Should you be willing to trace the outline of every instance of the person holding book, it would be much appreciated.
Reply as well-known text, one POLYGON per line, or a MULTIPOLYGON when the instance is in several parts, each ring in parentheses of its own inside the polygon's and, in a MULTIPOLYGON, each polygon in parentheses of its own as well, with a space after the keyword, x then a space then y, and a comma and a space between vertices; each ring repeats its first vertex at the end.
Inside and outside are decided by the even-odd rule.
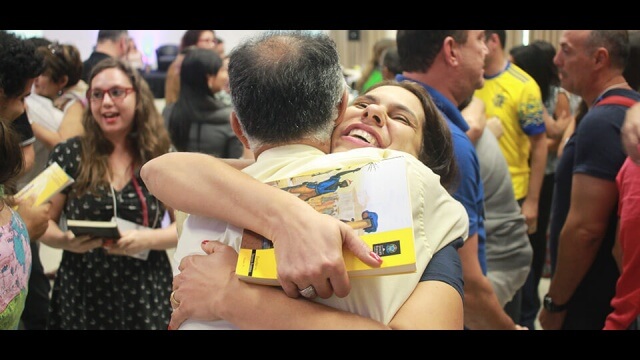
MULTIPOLYGON (((462 207, 440 184, 440 177, 405 150, 441 165, 447 175, 455 167, 449 133, 435 107, 425 92, 415 85, 399 83, 374 89, 347 109, 347 92, 334 43, 325 34, 265 33, 237 47, 231 52, 229 68, 232 99, 237 112, 232 115, 233 126, 245 145, 250 147, 258 157, 256 163, 243 170, 262 181, 286 178, 309 171, 313 172, 372 162, 392 157, 402 157, 407 167, 411 197, 425 200, 413 203, 414 232, 420 235, 415 239, 417 272, 408 274, 351 279, 349 294, 331 296, 332 285, 325 276, 323 283, 295 283, 303 296, 313 298, 313 302, 292 298, 277 288, 241 283, 237 277, 205 280, 226 294, 233 293, 242 298, 234 315, 224 319, 235 328, 317 328, 321 326, 335 328, 462 328, 462 286, 421 277, 434 253, 448 249, 451 244, 467 237, 467 217, 462 207), (343 150, 358 147, 364 148, 327 155, 334 125, 339 124, 332 142, 343 150), (415 313, 412 309, 425 306, 440 311, 415 313), (310 314, 303 318, 286 316, 292 312, 310 314), (222 291, 220 284, 241 284, 222 291), (269 74, 280 81, 265 79, 260 74, 269 74), (283 113, 267 111, 272 106, 283 113), (319 79, 316 83, 307 82, 308 78, 319 79), (264 61, 276 57, 279 61, 264 61), (389 146, 397 150, 380 149, 389 146), (397 101, 408 102, 398 106, 397 101), (435 146, 440 152, 431 151, 435 146)), ((278 257, 278 264, 314 262, 327 259, 333 260, 332 247, 337 248, 337 260, 342 261, 341 237, 355 236, 341 221, 320 214, 290 194, 274 189, 268 197, 286 195, 283 201, 259 200, 257 193, 248 190, 234 194, 233 207, 224 206, 223 199, 218 200, 219 209, 226 209, 225 220, 237 215, 236 224, 262 233, 275 242, 276 253, 286 248, 290 255, 301 249, 299 257, 278 257), (287 209, 278 213, 291 221, 290 226, 282 227, 281 215, 265 219, 266 208, 287 209), (326 251, 315 251, 314 244, 323 241, 326 251), (241 209, 238 203, 252 203, 254 209, 241 209), (277 218, 278 227, 269 221, 277 218), (313 243, 304 238, 313 236, 313 243)), ((184 277, 182 272, 174 278, 172 329, 182 321, 173 321, 173 316, 191 319, 182 328, 196 328, 194 320, 215 320, 219 314, 194 312, 211 310, 210 306, 196 309, 200 300, 209 303, 209 296, 186 296, 186 280, 193 278, 190 269, 184 277)), ((185 210, 192 213, 186 221, 176 254, 176 260, 194 250, 188 243, 199 246, 203 238, 188 235, 197 233, 196 225, 212 224, 208 229, 216 227, 214 220, 195 215, 194 207, 185 210)), ((152 161, 143 168, 143 175, 154 193, 159 193, 166 176, 172 174, 152 171, 156 162, 162 170, 162 162, 152 161)), ((455 260, 448 264, 447 274, 461 280, 461 272, 455 248, 451 248, 455 260)), ((220 262, 216 274, 234 274, 226 266, 235 267, 235 256, 228 262, 220 262)), ((249 185, 248 181, 239 174, 231 183, 249 185)), ((218 159, 200 157, 207 167, 218 159)), ((195 258, 217 260, 216 254, 195 258)), ((192 260, 183 260, 179 271, 188 270, 183 266, 192 260)), ((222 239, 211 230, 212 239, 222 239)), ((306 273, 294 274, 303 279, 306 273)))
POLYGON ((33 45, 2 29, 0 35, 0 145, 0 227, 0 263, 2 267, 0 274, 0 330, 18 329, 20 319, 28 292, 28 281, 31 269, 30 231, 39 232, 39 226, 46 225, 45 221, 29 223, 38 219, 47 220, 47 216, 40 216, 49 212, 50 204, 45 204, 35 208, 31 206, 32 198, 16 203, 12 197, 4 195, 6 189, 8 194, 15 190, 15 181, 24 168, 23 156, 18 136, 11 127, 11 123, 25 111, 24 98, 29 95, 32 85, 44 68, 42 57, 36 53, 33 45), (18 211, 12 208, 18 205, 18 211))
POLYGON ((172 272, 166 249, 175 247, 177 239, 175 225, 162 228, 161 223, 166 207, 148 191, 139 174, 140 167, 148 160, 170 151, 172 147, 161 117, 154 104, 152 92, 137 70, 123 60, 108 58, 96 64, 90 76, 88 93, 89 109, 83 116, 84 135, 69 139, 55 146, 49 159, 49 163, 57 162, 75 181, 72 185, 53 197, 49 228, 40 240, 47 245, 64 250, 53 288, 48 329, 76 329, 145 330, 166 329, 171 311, 169 296, 171 290, 172 272), (122 236, 115 244, 109 246, 103 243, 104 239, 87 235, 75 237, 72 231, 64 231, 57 225, 63 214, 70 220, 114 221, 120 224, 122 220, 141 225, 144 229, 120 231, 122 236), (149 250, 147 260, 137 259, 134 255, 149 250))
MULTIPOLYGON (((81 79, 83 62, 79 51, 74 45, 51 42, 43 38, 33 38, 28 40, 40 45, 35 50, 44 56, 45 69, 34 83, 33 91, 25 100, 27 111, 35 137, 33 145, 34 153, 34 163, 32 169, 25 173, 18 181, 18 187, 22 188, 45 170, 50 151, 54 145, 70 137, 82 134, 83 130, 81 122, 83 112, 86 104, 81 99, 85 99, 86 85, 81 79)), ((40 243, 32 240, 31 244, 33 265, 29 283, 30 290, 22 318, 21 328, 28 330, 45 330, 49 311, 49 298, 51 290, 50 274, 46 274, 39 255, 40 243)))

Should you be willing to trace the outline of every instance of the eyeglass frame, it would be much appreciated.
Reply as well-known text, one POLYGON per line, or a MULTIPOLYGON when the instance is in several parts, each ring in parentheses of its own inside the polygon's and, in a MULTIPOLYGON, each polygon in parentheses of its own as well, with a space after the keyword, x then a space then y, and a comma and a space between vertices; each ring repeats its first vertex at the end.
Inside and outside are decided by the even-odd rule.
POLYGON ((113 102, 120 101, 124 100, 127 96, 129 94, 137 90, 133 87, 127 87, 115 86, 106 90, 100 89, 89 88, 86 93, 86 98, 87 96, 88 101, 97 103, 104 101, 104 96, 108 93, 110 98, 113 102), (121 97, 114 97, 110 92, 115 89, 123 90, 126 93, 121 97), (94 90, 102 90, 102 97, 98 98, 94 98, 92 94, 94 90))

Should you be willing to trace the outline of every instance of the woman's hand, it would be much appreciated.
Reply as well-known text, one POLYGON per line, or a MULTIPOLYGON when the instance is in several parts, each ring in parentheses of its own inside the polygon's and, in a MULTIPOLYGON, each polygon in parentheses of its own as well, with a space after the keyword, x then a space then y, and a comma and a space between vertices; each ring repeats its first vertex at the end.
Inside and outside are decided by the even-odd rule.
POLYGON ((35 195, 25 199, 16 199, 17 207, 18 205, 17 211, 25 222, 31 241, 34 241, 41 237, 47 230, 49 223, 49 211, 51 207, 51 203, 49 201, 38 206, 33 205, 36 198, 35 195))
POLYGON ((114 243, 108 246, 104 246, 108 254, 113 255, 130 255, 139 253, 150 248, 147 234, 151 231, 147 230, 128 230, 122 232, 122 236, 114 243))
POLYGON ((102 246, 103 242, 103 238, 96 238, 89 235, 85 235, 75 236, 72 231, 66 231, 64 234, 64 243, 62 247, 65 250, 76 253, 81 254, 102 246))

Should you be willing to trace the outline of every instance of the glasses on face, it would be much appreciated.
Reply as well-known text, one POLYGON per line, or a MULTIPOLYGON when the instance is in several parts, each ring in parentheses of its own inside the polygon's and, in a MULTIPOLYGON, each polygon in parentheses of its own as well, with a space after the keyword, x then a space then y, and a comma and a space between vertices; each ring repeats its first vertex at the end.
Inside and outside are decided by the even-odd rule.
POLYGON ((87 92, 87 98, 91 101, 96 102, 100 102, 104 100, 105 93, 108 93, 112 100, 113 101, 121 101, 130 93, 135 91, 133 87, 126 88, 122 87, 113 87, 107 90, 90 88, 87 92))

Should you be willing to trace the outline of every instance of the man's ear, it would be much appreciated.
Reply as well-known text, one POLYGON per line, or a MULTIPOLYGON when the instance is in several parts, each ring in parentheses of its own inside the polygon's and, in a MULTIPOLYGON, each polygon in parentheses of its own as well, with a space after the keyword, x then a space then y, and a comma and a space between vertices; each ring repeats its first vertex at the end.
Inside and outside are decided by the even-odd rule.
POLYGON ((336 119, 333 121, 335 122, 334 126, 338 125, 343 119, 347 108, 349 105, 349 92, 347 88, 345 88, 341 102, 338 105, 338 115, 336 119))
POLYGON ((69 80, 69 76, 67 75, 63 75, 63 76, 58 83, 62 88, 66 87, 66 84, 67 86, 69 80))
POLYGON ((250 149, 249 143, 247 138, 244 134, 242 127, 240 124, 239 120, 235 111, 232 111, 230 117, 230 123, 233 131, 244 146, 245 148, 250 149))

